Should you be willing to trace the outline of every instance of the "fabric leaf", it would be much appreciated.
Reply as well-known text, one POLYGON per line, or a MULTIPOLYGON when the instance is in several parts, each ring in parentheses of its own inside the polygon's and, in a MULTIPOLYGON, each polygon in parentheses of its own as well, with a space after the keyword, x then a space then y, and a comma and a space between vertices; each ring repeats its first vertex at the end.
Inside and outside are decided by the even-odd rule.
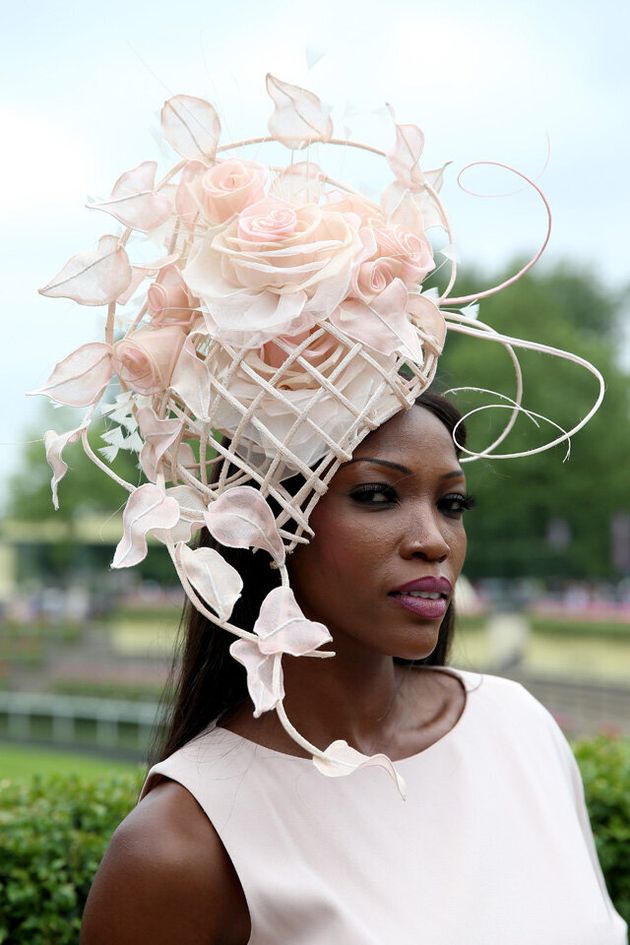
POLYGON ((447 328, 444 316, 437 305, 425 295, 410 295, 407 304, 407 310, 410 315, 412 322, 431 338, 438 352, 442 352, 446 338, 447 328))
POLYGON ((412 359, 415 363, 422 363, 423 357, 419 337, 406 312, 408 293, 401 279, 394 279, 382 292, 369 302, 353 298, 345 299, 332 315, 330 320, 352 338, 360 341, 376 351, 389 355, 396 353, 412 359))
POLYGON ((138 487, 132 494, 127 502, 123 515, 123 536, 117 546, 111 566, 113 568, 131 567, 143 560, 146 556, 148 550, 146 536, 149 531, 156 528, 167 529, 176 526, 180 514, 179 505, 175 498, 167 497, 165 491, 150 483, 138 487))
POLYGON ((229 648, 230 654, 247 669, 247 687, 255 708, 253 714, 254 718, 260 717, 263 713, 272 709, 285 697, 282 666, 278 675, 278 681, 275 687, 273 682, 275 661, 282 658, 278 656, 267 656, 262 654, 256 643, 248 640, 240 639, 231 644, 229 648))
POLYGON ((213 548, 201 547, 194 550, 182 543, 178 545, 178 555, 183 570, 191 584, 208 606, 223 620, 228 620, 232 612, 234 605, 239 598, 243 587, 243 582, 237 570, 233 567, 213 548))
POLYGON ((339 777, 350 774, 357 769, 376 765, 384 768, 395 782, 402 798, 406 800, 406 784, 404 780, 396 770, 391 760, 384 754, 379 754, 367 756, 353 748, 344 740, 336 740, 329 745, 325 751, 326 759, 314 756, 313 762, 317 769, 323 774, 330 777, 339 777))
POLYGON ((84 252, 74 255, 48 284, 38 290, 41 295, 56 298, 60 297, 69 298, 83 305, 103 305, 115 301, 127 289, 132 277, 132 270, 126 253, 117 236, 107 235, 100 238, 96 250, 84 252))
POLYGON ((29 392, 30 395, 45 394, 58 403, 70 406, 86 406, 95 402, 103 393, 113 374, 110 345, 100 342, 84 344, 56 365, 52 373, 42 388, 29 392))
POLYGON ((301 149, 314 141, 326 141, 331 138, 333 130, 332 122, 329 116, 330 109, 325 107, 316 95, 300 87, 283 82, 268 73, 266 77, 267 90, 275 105, 275 109, 267 124, 272 137, 292 149, 301 149))
POLYGON ((170 388, 177 393, 196 418, 203 420, 208 417, 211 393, 210 374, 207 366, 197 355, 192 336, 188 336, 182 347, 170 381, 170 388))
POLYGON ((397 180, 413 191, 421 189, 425 181, 419 162, 424 148, 424 135, 420 128, 412 124, 396 125, 396 142, 393 150, 387 154, 387 160, 397 180))
POLYGON ((260 548, 266 550, 280 566, 285 561, 285 549, 272 512, 268 504, 259 492, 250 486, 238 486, 229 489, 211 504, 205 515, 206 526, 215 539, 225 546, 241 548, 260 548))
POLYGON ((284 585, 269 592, 262 603, 259 615, 253 629, 260 638, 259 645, 261 652, 269 655, 282 652, 295 656, 299 656, 312 652, 325 643, 332 641, 332 637, 324 624, 307 619, 297 604, 292 590, 284 585))
POLYGON ((44 440, 46 459, 52 469, 51 488, 53 505, 55 510, 59 510, 58 485, 68 469, 67 463, 62 459, 62 452, 66 445, 76 442, 88 425, 85 421, 81 426, 62 434, 57 434, 55 430, 50 430, 45 433, 44 440))
POLYGON ((170 541, 174 543, 182 542, 186 543, 191 540, 193 531, 197 531, 204 525, 204 514, 206 510, 206 503, 197 490, 190 486, 180 485, 167 488, 165 492, 168 497, 172 497, 178 502, 180 510, 180 518, 176 525, 168 530, 154 529, 152 534, 159 540, 165 542, 170 541))
POLYGON ((138 410, 137 417, 141 435, 144 441, 140 455, 140 463, 145 473, 150 480, 155 481, 157 474, 158 465, 167 449, 175 442, 183 427, 183 421, 175 419, 160 419, 152 408, 148 406, 138 410))
POLYGON ((210 103, 201 98, 181 94, 173 97, 166 101, 162 109, 161 116, 162 130, 165 137, 178 154, 190 161, 200 160, 206 163, 214 159, 221 128, 219 119, 215 109, 210 103))
POLYGON ((172 211, 171 202, 165 195, 154 192, 157 163, 153 161, 146 161, 131 170, 124 172, 115 183, 108 200, 86 204, 91 209, 100 209, 109 213, 126 226, 142 231, 149 231, 155 229, 167 220, 172 211))

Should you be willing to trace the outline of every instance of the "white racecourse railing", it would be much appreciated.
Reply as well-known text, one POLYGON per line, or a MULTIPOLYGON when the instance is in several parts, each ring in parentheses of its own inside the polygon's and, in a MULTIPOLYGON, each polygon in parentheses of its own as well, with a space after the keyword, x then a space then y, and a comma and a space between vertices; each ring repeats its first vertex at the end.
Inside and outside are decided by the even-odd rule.
POLYGON ((70 696, 40 693, 0 692, 0 729, 11 740, 27 742, 39 737, 35 726, 38 719, 49 719, 51 725, 50 738, 53 743, 93 745, 101 749, 135 748, 139 753, 143 751, 156 724, 158 709, 157 704, 89 697, 70 696), (137 728, 135 746, 121 740, 120 723, 131 724, 137 728), (81 739, 77 726, 82 720, 94 724, 94 736, 90 735, 89 743, 81 739))

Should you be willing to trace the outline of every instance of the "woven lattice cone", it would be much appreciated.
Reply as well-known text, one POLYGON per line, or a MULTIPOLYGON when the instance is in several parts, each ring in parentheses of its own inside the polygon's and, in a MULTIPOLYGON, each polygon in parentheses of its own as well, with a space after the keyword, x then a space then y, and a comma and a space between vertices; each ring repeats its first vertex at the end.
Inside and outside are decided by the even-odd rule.
POLYGON ((186 391, 155 401, 156 412, 184 420, 182 439, 198 439, 200 460, 198 471, 177 462, 165 462, 164 476, 174 484, 196 485, 211 501, 236 485, 256 485, 264 498, 272 497, 280 508, 276 521, 289 551, 311 534, 307 517, 341 462, 349 460, 356 445, 371 431, 398 411, 409 406, 432 381, 443 341, 439 324, 416 328, 423 355, 422 365, 398 354, 386 355, 369 349, 329 322, 317 324, 298 345, 280 339, 260 350, 243 350, 199 335, 194 350, 208 382, 207 409, 203 415, 195 414, 186 391), (281 482, 299 473, 305 482, 293 496, 281 482))

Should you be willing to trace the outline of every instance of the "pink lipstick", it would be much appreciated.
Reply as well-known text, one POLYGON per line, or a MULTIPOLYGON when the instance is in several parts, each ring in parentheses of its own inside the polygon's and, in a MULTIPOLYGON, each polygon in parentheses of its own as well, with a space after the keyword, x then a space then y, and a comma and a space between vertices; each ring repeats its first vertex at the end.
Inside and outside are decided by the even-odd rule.
POLYGON ((429 576, 409 582, 389 592, 389 596, 406 609, 425 619, 439 619, 445 615, 453 588, 450 582, 445 578, 438 578, 429 576))

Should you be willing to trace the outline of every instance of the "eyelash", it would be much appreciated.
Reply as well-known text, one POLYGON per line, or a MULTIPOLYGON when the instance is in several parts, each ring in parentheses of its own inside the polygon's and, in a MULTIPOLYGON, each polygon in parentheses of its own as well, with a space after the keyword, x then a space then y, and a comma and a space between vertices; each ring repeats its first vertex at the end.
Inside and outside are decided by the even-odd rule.
MULTIPOLYGON (((363 505, 392 505, 398 503, 398 495, 392 487, 379 483, 368 483, 355 488, 351 493, 351 498, 363 505), (368 498, 377 494, 388 496, 387 502, 371 502, 368 498)), ((466 511, 473 509, 476 504, 474 497, 460 493, 450 493, 441 497, 438 502, 438 507, 446 516, 455 518, 460 517, 466 511), (457 503, 457 508, 448 507, 457 503)))

